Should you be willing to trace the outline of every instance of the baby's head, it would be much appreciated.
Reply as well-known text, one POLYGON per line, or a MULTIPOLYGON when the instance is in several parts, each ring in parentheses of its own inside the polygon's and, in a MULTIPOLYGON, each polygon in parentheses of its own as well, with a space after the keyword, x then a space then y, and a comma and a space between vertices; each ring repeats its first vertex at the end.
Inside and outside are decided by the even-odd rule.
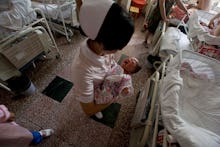
POLYGON ((120 66, 124 69, 124 73, 127 74, 132 74, 138 72, 141 68, 141 67, 137 58, 133 57, 128 57, 124 59, 123 59, 120 65, 122 65, 120 66))

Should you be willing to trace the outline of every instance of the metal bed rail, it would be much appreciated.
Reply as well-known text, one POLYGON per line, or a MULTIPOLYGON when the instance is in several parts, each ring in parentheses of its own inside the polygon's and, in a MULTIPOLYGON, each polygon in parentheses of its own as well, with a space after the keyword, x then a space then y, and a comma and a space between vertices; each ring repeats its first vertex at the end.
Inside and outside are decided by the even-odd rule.
POLYGON ((60 58, 60 50, 59 50, 55 40, 54 38, 51 30, 44 14, 41 9, 35 8, 34 10, 29 13, 31 13, 36 12, 40 14, 41 18, 37 18, 36 20, 29 24, 24 26, 20 31, 18 31, 14 34, 8 36, 4 39, 0 41, 0 48, 2 48, 7 44, 16 38, 18 38, 21 34, 22 33, 26 31, 31 27, 35 26, 36 24, 43 23, 45 26, 47 30, 52 41, 53 45, 52 48, 53 46, 56 50, 56 57, 60 58))
MULTIPOLYGON (((43 13, 40 9, 35 9, 30 13, 37 12, 41 14, 41 18, 39 18, 31 23, 31 24, 25 26, 19 31, 18 31, 14 34, 10 35, 4 39, 0 41, 0 50, 5 50, 3 49, 9 45, 9 44, 13 44, 18 39, 32 32, 39 30, 46 34, 46 35, 50 35, 46 37, 49 38, 50 38, 50 43, 46 44, 48 45, 52 45, 47 49, 49 53, 49 51, 52 47, 53 48, 56 50, 56 58, 60 58, 60 52, 58 48, 52 33, 47 21, 43 13), (46 30, 44 27, 40 26, 33 27, 37 24, 40 24, 38 23, 42 23, 46 26, 46 30)), ((3 78, 0 78, 0 87, 4 89, 13 93, 9 87, 7 87, 7 82, 4 81, 8 79, 11 77, 16 76, 20 76, 21 74, 21 73, 18 68, 17 68, 6 59, 3 54, 0 54, 1 74, 0 72, 1 77, 6 74, 8 76, 3 76, 3 78), (3 67, 3 64, 5 64, 10 67, 7 68, 3 67)), ((25 37, 24 39, 26 39, 25 37)))
MULTIPOLYGON (((130 147, 145 147, 146 145, 154 147, 156 146, 157 135, 158 133, 158 128, 160 112, 159 95, 158 96, 159 86, 161 81, 160 80, 165 76, 166 72, 166 67, 169 61, 173 59, 173 55, 169 55, 165 60, 149 79, 148 79, 139 96, 135 111, 134 116, 131 123, 131 134, 129 144, 130 147), (147 107, 151 107, 149 111, 145 111, 147 107), (149 104, 149 99, 151 99, 149 104)), ((165 145, 167 143, 164 143, 164 147, 165 145)))
MULTIPOLYGON (((71 41, 70 37, 73 36, 73 33, 71 29, 66 26, 66 20, 64 18, 63 13, 62 11, 66 9, 66 7, 72 6, 73 7, 75 3, 75 7, 76 5, 75 1, 67 1, 63 3, 62 3, 58 0, 56 2, 56 3, 58 7, 56 8, 57 14, 56 18, 58 18, 60 15, 62 25, 57 24, 53 22, 52 21, 51 17, 47 15, 48 13, 49 15, 48 7, 52 8, 53 9, 55 9, 46 4, 45 0, 43 0, 44 7, 45 9, 47 14, 46 14, 45 14, 49 21, 49 25, 51 26, 52 30, 66 36, 67 41, 70 42, 71 42, 71 41)), ((71 14, 71 19, 73 19, 74 12, 72 7, 71 14)), ((73 20, 70 21, 71 25, 73 25, 73 20)))

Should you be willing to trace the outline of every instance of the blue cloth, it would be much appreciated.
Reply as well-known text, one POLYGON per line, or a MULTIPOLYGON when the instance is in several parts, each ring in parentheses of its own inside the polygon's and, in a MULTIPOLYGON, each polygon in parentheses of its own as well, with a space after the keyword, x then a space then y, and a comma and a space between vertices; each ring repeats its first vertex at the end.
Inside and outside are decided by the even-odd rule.
POLYGON ((33 135, 33 139, 31 143, 32 144, 39 144, 42 140, 43 138, 41 134, 37 131, 31 131, 32 135, 33 135))

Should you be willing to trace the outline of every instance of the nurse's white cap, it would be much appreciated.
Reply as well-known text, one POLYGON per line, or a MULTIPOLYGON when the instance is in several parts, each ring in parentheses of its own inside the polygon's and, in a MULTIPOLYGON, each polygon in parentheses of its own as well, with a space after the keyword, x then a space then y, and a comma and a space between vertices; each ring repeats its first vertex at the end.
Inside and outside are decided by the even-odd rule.
POLYGON ((103 23, 108 12, 114 2, 115 1, 109 0, 84 0, 82 5, 80 9, 79 15, 79 19, 80 25, 83 31, 90 39, 95 40, 103 23))

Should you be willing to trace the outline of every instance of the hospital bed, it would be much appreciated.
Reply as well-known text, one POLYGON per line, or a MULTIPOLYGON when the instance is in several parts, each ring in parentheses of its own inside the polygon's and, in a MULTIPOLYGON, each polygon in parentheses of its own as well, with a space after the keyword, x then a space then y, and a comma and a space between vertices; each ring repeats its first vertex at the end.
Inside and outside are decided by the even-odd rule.
POLYGON ((39 9, 33 9, 31 6, 31 1, 29 0, 11 0, 7 2, 10 2, 12 6, 4 11, 0 11, 0 32, 1 30, 0 39, 0 44, 3 44, 14 35, 20 31, 22 31, 30 27, 37 25, 44 25, 47 30, 49 34, 55 49, 56 49, 57 52, 59 52, 59 49, 58 49, 55 41, 50 28, 47 21, 45 16, 43 12, 39 9), (37 13, 41 14, 40 15, 37 19, 36 14, 37 13))
POLYGON ((70 27, 67 26, 67 24, 73 27, 77 27, 79 25, 76 12, 76 4, 75 0, 54 0, 50 2, 51 1, 45 0, 32 0, 32 7, 34 8, 38 8, 42 10, 46 17, 49 21, 49 24, 52 30, 66 36, 67 41, 71 41, 70 37, 73 36, 73 33, 70 27))
POLYGON ((220 85, 220 77, 219 61, 208 57, 198 53, 190 51, 183 51, 181 54, 181 52, 171 61, 167 67, 166 71, 166 75, 163 79, 160 88, 160 100, 161 110, 163 121, 165 127, 177 140, 180 146, 209 146, 216 147, 220 145, 220 134, 219 125, 220 115, 219 111, 220 95, 219 91, 220 85))
POLYGON ((219 123, 220 117, 219 113, 220 95, 220 61, 208 57, 196 52, 192 45, 187 35, 182 34, 177 28, 168 27, 166 31, 161 35, 162 39, 158 42, 160 47, 152 53, 163 57, 163 61, 152 76, 147 81, 143 88, 140 90, 140 94, 137 99, 136 109, 131 124, 131 132, 129 144, 130 147, 161 146, 172 146, 173 140, 181 146, 185 147, 192 146, 212 146, 216 147, 220 145, 220 140, 219 123), (162 135, 162 142, 157 142, 162 135), (170 37, 174 39, 169 40, 170 37))
POLYGON ((134 146, 138 147, 151 146, 153 147, 158 145, 158 140, 161 130, 163 130, 162 143, 159 144, 164 147, 172 145, 171 143, 170 136, 175 139, 178 144, 183 147, 209 146, 216 147, 220 146, 220 131, 219 127, 220 123, 220 108, 219 110, 220 102, 220 62, 216 60, 192 51, 185 50, 178 53, 175 57, 169 56, 166 59, 151 77, 147 81, 140 93, 131 125, 131 133, 129 146, 133 147, 134 146))
POLYGON ((0 87, 1 87, 9 91, 11 91, 9 87, 7 82, 10 78, 17 77, 21 76, 24 70, 31 65, 36 66, 35 64, 35 60, 51 54, 55 53, 57 58, 59 57, 59 53, 55 51, 54 50, 54 46, 53 42, 46 29, 41 26, 36 26, 38 27, 29 27, 22 31, 17 32, 14 36, 4 41, 4 43, 0 44, 0 87))
MULTIPOLYGON (((12 28, 7 30, 9 35, 8 36, 4 36, 4 39, 0 40, 0 87, 1 87, 9 91, 11 91, 9 87, 8 86, 7 80, 8 80, 13 77, 21 75, 24 68, 31 64, 35 65, 34 62, 35 60, 43 55, 47 55, 50 51, 50 53, 55 53, 55 55, 58 59, 60 57, 60 53, 52 34, 52 33, 45 17, 41 10, 37 9, 33 9, 35 10, 32 10, 28 13, 21 13, 24 15, 18 15, 25 17, 26 14, 27 16, 31 13, 35 13, 37 12, 41 14, 41 18, 32 19, 29 24, 25 23, 23 25, 19 26, 17 30, 12 28), (36 25, 40 23, 45 25, 46 29, 40 25, 40 26, 36 25)), ((13 20, 11 19, 9 20, 13 22, 13 20)), ((5 26, 1 26, 2 29, 5 26)), ((5 14, 8 16, 11 16, 9 15, 5 14)))
POLYGON ((4 87, 5 89, 10 91, 10 89, 5 87, 7 87, 7 80, 13 77, 22 75, 23 68, 24 69, 30 64, 36 65, 33 63, 36 59, 44 55, 47 55, 51 50, 52 41, 44 28, 40 26, 37 27, 33 27, 35 28, 30 27, 22 31, 17 32, 16 35, 7 40, 3 43, 0 46, 0 79, 1 87, 5 86, 4 87))
POLYGON ((220 49, 219 51, 220 45, 220 37, 211 35, 210 33, 201 26, 200 21, 201 21, 207 24, 214 15, 214 14, 209 13, 204 11, 199 10, 195 12, 189 17, 189 20, 186 24, 183 20, 186 18, 184 17, 180 22, 177 27, 168 27, 162 39, 159 51, 159 56, 163 58, 163 57, 167 57, 170 53, 171 54, 175 56, 179 51, 185 50, 189 50, 201 53, 208 56, 219 60, 220 58, 220 49), (182 33, 178 28, 182 25, 184 29, 186 33, 186 34, 182 33))
POLYGON ((36 14, 31 7, 31 3, 30 0, 9 0, 7 1, 1 1, 0 14, 0 29, 1 33, 0 36, 0 40, 1 40, 15 32, 21 30, 25 25, 29 24, 36 19, 36 14))

